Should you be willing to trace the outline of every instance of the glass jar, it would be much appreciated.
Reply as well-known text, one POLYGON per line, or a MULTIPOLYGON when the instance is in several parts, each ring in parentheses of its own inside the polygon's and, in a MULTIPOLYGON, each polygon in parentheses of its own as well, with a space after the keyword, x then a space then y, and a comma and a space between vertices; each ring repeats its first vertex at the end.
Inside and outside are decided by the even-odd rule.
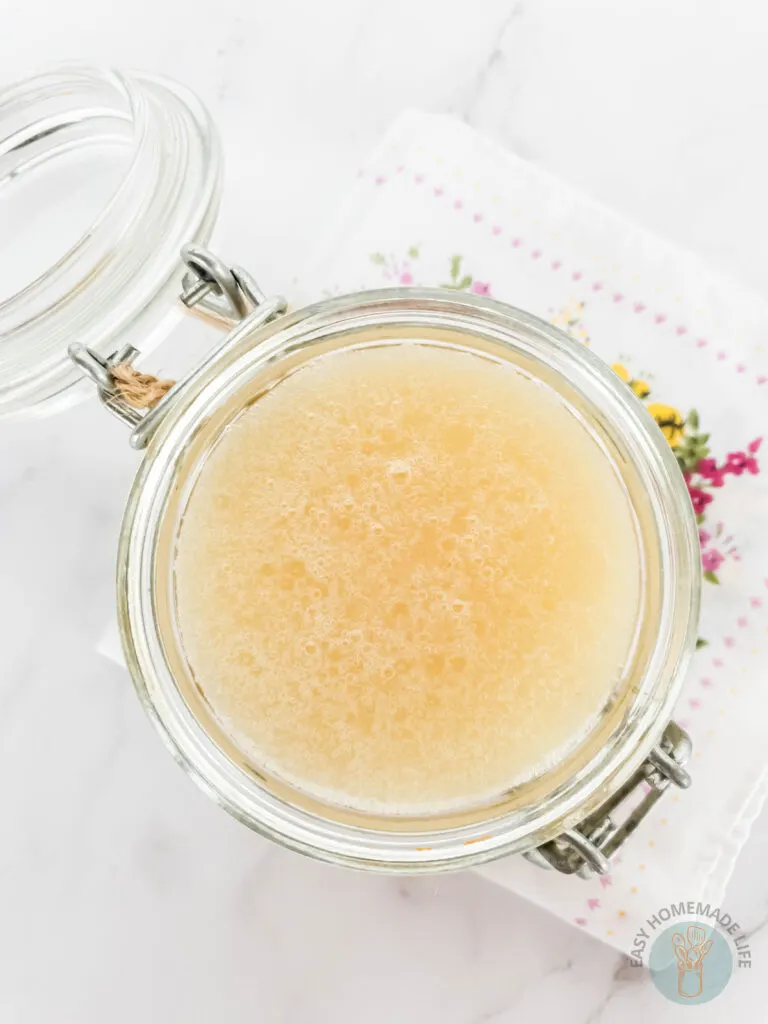
MULTIPOLYGON (((104 405, 132 428, 131 443, 144 454, 127 506, 119 543, 117 583, 118 620, 127 663, 138 694, 166 743, 183 768, 214 800, 245 824, 293 849, 337 863, 380 870, 416 872, 461 868, 515 852, 570 875, 607 871, 609 860, 669 785, 686 786, 690 740, 670 719, 696 639, 700 574, 697 530, 687 490, 669 446, 641 403, 593 353, 540 319, 490 299, 432 289, 404 288, 347 295, 286 314, 283 300, 265 298, 243 269, 226 267, 206 250, 191 245, 183 252, 188 271, 181 285, 183 303, 226 326, 229 331, 205 359, 147 412, 128 405, 113 372, 117 363, 131 365, 138 351, 115 329, 90 344, 80 340, 69 349, 75 364, 95 382, 104 405), (223 431, 251 402, 307 361, 340 349, 415 343, 456 347, 508 365, 553 389, 598 443, 622 479, 635 516, 642 566, 643 593, 631 654, 623 676, 588 735, 558 763, 487 804, 459 812, 420 818, 367 814, 314 799, 253 763, 227 735, 196 685, 180 636, 173 578, 174 551, 187 500, 203 465, 223 431)), ((190 125, 207 138, 208 164, 194 218, 185 207, 198 239, 209 228, 217 193, 211 134, 195 100, 153 79, 140 80, 157 97, 189 105, 190 125)), ((153 269, 155 314, 176 273, 168 256, 153 269)), ((137 204, 140 219, 150 204, 137 204)), ((146 155, 139 143, 136 161, 146 155)))

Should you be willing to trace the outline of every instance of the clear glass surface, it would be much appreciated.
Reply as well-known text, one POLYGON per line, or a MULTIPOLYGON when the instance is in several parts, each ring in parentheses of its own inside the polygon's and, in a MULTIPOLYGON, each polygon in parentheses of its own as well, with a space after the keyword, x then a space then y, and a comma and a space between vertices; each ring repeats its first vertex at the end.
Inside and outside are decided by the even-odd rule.
POLYGON ((463 867, 536 846, 578 822, 630 777, 654 745, 670 717, 697 634, 700 568, 696 525, 684 482, 669 447, 640 402, 596 356, 556 329, 530 315, 491 300, 426 289, 401 289, 357 294, 323 302, 255 330, 244 320, 203 376, 167 405, 167 412, 149 446, 125 513, 118 563, 119 622, 127 661, 138 693, 168 746, 185 769, 217 802, 250 827, 290 847, 330 861, 379 870, 432 871, 463 867), (622 677, 589 735, 556 765, 485 804, 447 815, 416 818, 364 814, 317 800, 263 771, 237 748, 216 719, 194 680, 179 633, 174 598, 173 563, 176 541, 186 502, 202 465, 221 433, 246 406, 309 358, 345 347, 411 343, 451 345, 509 364, 554 389, 601 446, 622 479, 636 518, 644 591, 632 651, 622 677))
POLYGON ((74 64, 63 66, 0 91, 0 251, 6 272, 0 284, 0 415, 35 415, 54 411, 93 391, 66 354, 69 343, 77 341, 106 356, 128 343, 146 353, 167 334, 181 315, 175 302, 182 270, 179 252, 183 243, 208 240, 219 205, 221 166, 218 138, 207 113, 193 94, 165 79, 74 64))

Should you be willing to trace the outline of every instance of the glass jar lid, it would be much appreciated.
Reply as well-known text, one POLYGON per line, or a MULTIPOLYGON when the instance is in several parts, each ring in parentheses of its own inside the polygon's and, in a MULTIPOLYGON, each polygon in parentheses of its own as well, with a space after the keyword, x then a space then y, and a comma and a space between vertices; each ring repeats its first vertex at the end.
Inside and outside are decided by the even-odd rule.
POLYGON ((92 392, 66 351, 76 342, 105 357, 132 344, 148 352, 167 336, 183 313, 176 301, 184 268, 178 256, 183 243, 208 241, 220 201, 221 155, 216 131, 205 108, 189 90, 159 77, 72 64, 19 82, 0 92, 0 250, 4 271, 0 284, 0 416, 30 416, 58 411, 92 392))

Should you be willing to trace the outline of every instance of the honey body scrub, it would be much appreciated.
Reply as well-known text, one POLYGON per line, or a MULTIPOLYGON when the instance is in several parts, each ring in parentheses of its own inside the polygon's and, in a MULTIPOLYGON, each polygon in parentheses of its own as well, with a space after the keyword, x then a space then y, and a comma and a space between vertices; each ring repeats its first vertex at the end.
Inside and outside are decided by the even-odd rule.
POLYGON ((184 647, 197 684, 224 728, 253 763, 313 795, 354 808, 392 814, 437 812, 484 802, 550 765, 589 730, 623 674, 639 613, 640 562, 636 527, 624 486, 605 452, 553 390, 492 359, 440 345, 405 343, 320 355, 256 400, 225 431, 201 470, 184 513, 175 562, 176 601, 184 647))

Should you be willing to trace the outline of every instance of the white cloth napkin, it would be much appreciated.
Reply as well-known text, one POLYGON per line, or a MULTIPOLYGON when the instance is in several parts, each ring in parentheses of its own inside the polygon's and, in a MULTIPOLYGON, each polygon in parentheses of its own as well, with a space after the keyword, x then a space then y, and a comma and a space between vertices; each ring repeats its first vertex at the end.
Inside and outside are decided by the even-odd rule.
POLYGON ((672 901, 700 899, 719 905, 738 854, 764 801, 766 780, 765 734, 768 720, 768 450, 749 451, 768 428, 768 304, 739 285, 723 280, 689 255, 644 232, 452 119, 409 112, 398 121, 361 172, 336 228, 302 282, 307 298, 396 284, 456 285, 506 301, 563 326, 619 370, 645 399, 662 422, 698 411, 699 429, 666 427, 671 440, 683 444, 690 433, 709 434, 710 464, 690 480, 698 503, 706 502, 702 526, 703 558, 712 578, 704 584, 701 636, 708 642, 697 654, 675 716, 693 736, 692 789, 667 793, 621 853, 609 876, 588 881, 560 876, 514 856, 481 869, 481 873, 625 952, 645 920, 672 901), (733 452, 728 472, 718 472, 733 452))
MULTIPOLYGON (((528 163, 503 151, 458 121, 411 112, 400 119, 363 169, 335 230, 298 287, 303 299, 395 284, 451 285, 504 300, 555 322, 610 362, 645 399, 679 448, 693 434, 709 434, 710 459, 690 481, 703 512, 702 545, 710 580, 705 585, 701 635, 708 643, 697 654, 675 717, 691 732, 695 752, 690 765, 695 785, 686 793, 668 792, 624 849, 609 876, 588 881, 560 876, 515 856, 481 869, 482 874, 625 952, 646 919, 671 902, 695 898, 719 905, 736 859, 765 797, 766 771, 764 740, 768 723, 768 553, 764 526, 768 512, 768 460, 763 474, 757 440, 768 431, 768 305, 736 284, 723 280, 687 254, 637 229, 528 163), (699 426, 688 415, 697 410, 699 426)), ((114 626, 99 646, 103 653, 121 660, 114 626)))

